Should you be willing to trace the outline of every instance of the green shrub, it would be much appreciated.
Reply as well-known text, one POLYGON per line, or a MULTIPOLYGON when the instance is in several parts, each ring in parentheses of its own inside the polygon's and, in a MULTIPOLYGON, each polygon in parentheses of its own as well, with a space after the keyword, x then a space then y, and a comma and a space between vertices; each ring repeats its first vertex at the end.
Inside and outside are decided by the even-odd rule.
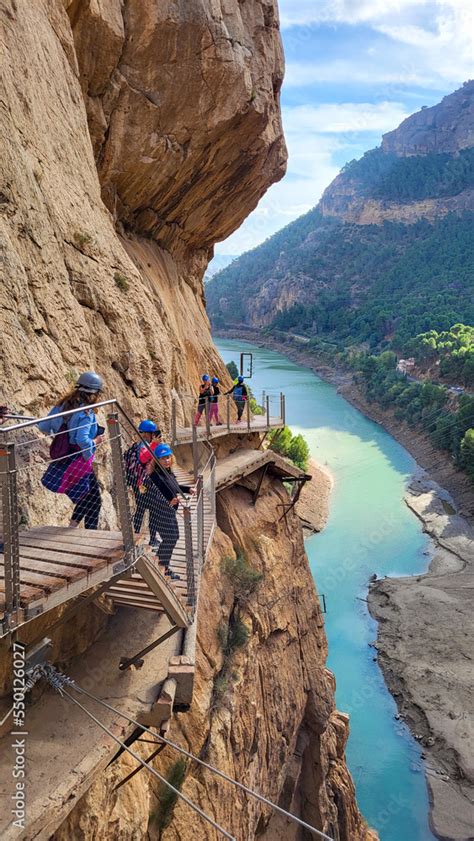
POLYGON ((304 437, 300 434, 292 437, 288 451, 288 457, 296 466, 305 471, 307 468, 310 454, 308 445, 304 437))
POLYGON ((77 381, 78 375, 76 371, 71 367, 70 366, 66 372, 65 377, 68 383, 72 385, 75 385, 76 381, 77 381))
POLYGON ((223 653, 225 659, 229 659, 237 649, 246 645, 249 637, 249 632, 247 626, 238 616, 228 624, 220 623, 217 630, 217 634, 223 653))
POLYGON ((261 573, 251 567, 243 554, 238 552, 236 558, 225 557, 222 562, 223 569, 224 573, 231 583, 233 587, 235 597, 237 601, 245 600, 254 592, 263 577, 261 573))
POLYGON ((73 237, 75 242, 78 246, 82 247, 92 241, 92 235, 82 232, 75 232, 73 237))
POLYGON ((213 696, 211 704, 211 707, 215 708, 219 707, 226 693, 229 688, 229 677, 225 674, 220 674, 214 679, 213 690, 213 696))
POLYGON ((293 436, 289 427, 285 427, 281 430, 277 430, 270 435, 270 448, 291 460, 296 466, 305 471, 307 470, 308 463, 310 454, 309 447, 304 437, 300 434, 293 436))
MULTIPOLYGON (((164 783, 160 783, 158 794, 158 810, 153 814, 152 818, 158 830, 160 838, 163 831, 170 825, 178 795, 174 792, 164 783)), ((180 792, 185 777, 187 765, 185 758, 180 758, 170 766, 165 775, 166 780, 180 792)))
POLYGON ((122 273, 117 270, 114 274, 114 280, 118 288, 122 291, 127 291, 129 287, 129 281, 127 277, 122 273))
POLYGON ((231 361, 227 363, 226 367, 232 380, 234 380, 238 377, 239 373, 236 363, 233 361, 231 361))

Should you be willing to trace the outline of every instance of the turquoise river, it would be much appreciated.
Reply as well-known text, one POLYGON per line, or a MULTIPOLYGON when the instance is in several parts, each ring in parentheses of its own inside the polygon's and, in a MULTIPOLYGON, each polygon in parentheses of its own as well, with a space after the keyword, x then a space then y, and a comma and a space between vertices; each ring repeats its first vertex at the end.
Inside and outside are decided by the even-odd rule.
POLYGON ((403 723, 396 720, 396 706, 386 687, 370 643, 376 639, 376 624, 369 615, 365 601, 369 576, 375 572, 379 576, 417 573, 426 569, 430 543, 417 520, 402 500, 406 484, 415 467, 415 462, 405 449, 378 425, 366 418, 339 395, 334 387, 278 353, 233 340, 217 339, 215 343, 224 361, 239 360, 240 350, 253 352, 254 371, 250 384, 257 398, 263 389, 273 392, 283 391, 286 396, 286 419, 293 432, 301 432, 308 442, 312 456, 329 470, 334 480, 329 521, 323 532, 308 539, 306 549, 319 592, 325 595, 327 605, 326 628, 329 644, 328 665, 337 677, 337 708, 350 714, 351 732, 347 748, 348 763, 355 782, 359 807, 370 825, 378 830, 381 841, 431 841, 435 838, 428 826, 428 796, 419 747, 403 723))

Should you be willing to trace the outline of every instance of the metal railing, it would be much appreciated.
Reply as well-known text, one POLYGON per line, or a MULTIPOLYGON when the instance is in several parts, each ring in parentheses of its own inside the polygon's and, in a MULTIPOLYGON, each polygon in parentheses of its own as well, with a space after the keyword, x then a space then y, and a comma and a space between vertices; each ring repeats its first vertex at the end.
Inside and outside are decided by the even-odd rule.
POLYGON ((183 443, 189 443, 194 440, 207 440, 224 435, 267 431, 272 428, 280 428, 285 425, 285 394, 278 392, 264 392, 260 403, 253 397, 240 399, 231 394, 221 394, 217 396, 201 398, 185 393, 174 393, 172 400, 171 429, 171 439, 174 446, 183 443))
MULTIPOLYGON (((20 562, 21 546, 29 543, 29 534, 43 536, 40 531, 52 533, 51 527, 85 524, 90 536, 105 531, 113 532, 120 550, 121 564, 114 563, 111 574, 131 575, 136 559, 145 552, 174 580, 169 564, 178 540, 184 536, 187 577, 187 601, 191 609, 195 608, 199 576, 207 545, 206 532, 209 510, 215 517, 215 499, 210 506, 205 495, 215 491, 215 456, 208 453, 206 462, 199 456, 197 464, 197 494, 189 498, 178 492, 183 518, 167 510, 167 502, 154 487, 152 472, 164 470, 148 444, 116 400, 107 400, 84 408, 95 414, 106 413, 103 436, 97 438, 93 455, 81 450, 54 458, 49 451, 54 435, 39 432, 37 424, 48 418, 30 419, 16 422, 9 419, 0 429, 0 519, 4 574, 3 632, 8 632, 32 617, 22 603, 22 570, 20 562), (151 455, 148 473, 133 477, 128 457, 131 448, 137 444, 151 455)), ((69 423, 67 434, 75 430, 70 421, 77 409, 58 413, 55 417, 69 423)), ((28 562, 29 579, 39 579, 33 562, 28 562)), ((81 530, 73 532, 78 538, 85 533, 81 530)), ((85 578, 84 591, 91 586, 85 578)), ((40 556, 49 560, 44 551, 40 556)), ((66 587, 64 602, 68 599, 66 587)))

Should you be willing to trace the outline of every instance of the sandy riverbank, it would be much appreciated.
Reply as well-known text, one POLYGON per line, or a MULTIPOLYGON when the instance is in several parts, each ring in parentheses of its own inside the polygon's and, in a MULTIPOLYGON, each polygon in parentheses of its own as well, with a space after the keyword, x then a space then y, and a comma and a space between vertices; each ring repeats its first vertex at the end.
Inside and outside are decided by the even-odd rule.
POLYGON ((474 511, 474 492, 467 476, 455 468, 448 455, 435 449, 426 438, 375 405, 368 405, 362 393, 353 383, 351 373, 333 369, 318 360, 304 348, 258 337, 248 331, 238 337, 278 351, 294 361, 307 367, 337 387, 342 396, 369 417, 384 426, 440 484, 433 482, 423 470, 413 480, 405 501, 423 523, 424 530, 432 536, 435 548, 428 572, 424 575, 379 581, 370 588, 369 605, 372 614, 378 621, 378 640, 379 660, 388 686, 396 700, 400 713, 424 747, 427 760, 426 769, 432 807, 431 818, 433 829, 439 838, 474 841, 474 655, 474 532, 471 524, 474 511))
POLYGON ((449 453, 435 448, 428 437, 422 432, 395 418, 393 411, 383 409, 375 403, 368 403, 362 391, 354 384, 352 372, 331 365, 317 357, 304 345, 288 344, 267 335, 262 343, 262 333, 249 329, 242 330, 216 331, 216 335, 248 341, 281 353, 293 361, 308 368, 327 382, 333 384, 344 398, 365 415, 382 426, 407 449, 421 467, 428 471, 431 477, 452 494, 463 516, 474 522, 474 493, 472 484, 466 474, 455 466, 449 453))
POLYGON ((311 481, 305 484, 295 508, 302 524, 305 537, 323 530, 328 521, 330 505, 330 497, 334 482, 331 473, 323 466, 317 463, 314 459, 310 457, 307 471, 312 477, 311 481))
POLYGON ((427 761, 427 778, 432 806, 431 817, 433 829, 440 838, 466 841, 474 837, 474 650, 474 532, 468 522, 456 512, 453 498, 423 473, 412 481, 405 501, 423 523, 424 530, 432 536, 436 549, 428 572, 423 575, 378 581, 370 587, 369 609, 378 622, 378 658, 390 690, 395 698, 401 715, 424 747, 427 761))

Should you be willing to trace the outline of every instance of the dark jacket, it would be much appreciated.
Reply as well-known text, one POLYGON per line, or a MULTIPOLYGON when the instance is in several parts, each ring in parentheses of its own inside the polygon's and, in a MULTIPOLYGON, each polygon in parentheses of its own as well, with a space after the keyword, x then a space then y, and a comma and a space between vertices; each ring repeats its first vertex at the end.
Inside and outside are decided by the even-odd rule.
POLYGON ((171 501, 173 499, 179 494, 189 494, 192 487, 180 484, 179 483, 174 473, 170 470, 155 468, 155 469, 149 478, 167 501, 171 501))

